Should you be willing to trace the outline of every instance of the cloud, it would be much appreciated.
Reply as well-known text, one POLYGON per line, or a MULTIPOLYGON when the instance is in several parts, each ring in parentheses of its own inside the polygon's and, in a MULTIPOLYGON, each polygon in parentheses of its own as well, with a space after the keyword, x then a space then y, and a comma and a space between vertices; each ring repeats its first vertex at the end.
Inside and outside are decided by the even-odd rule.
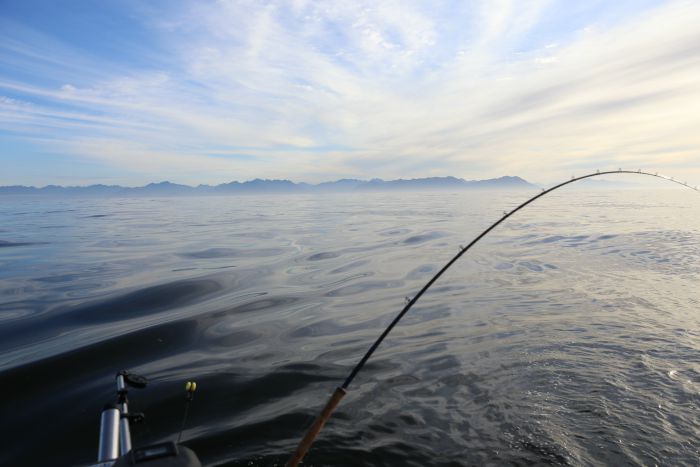
POLYGON ((225 1, 184 3, 178 10, 145 16, 143 21, 164 54, 138 49, 149 57, 124 63, 83 51, 23 28, 21 33, 28 41, 2 41, 0 60, 11 73, 0 73, 0 124, 7 132, 27 136, 27 144, 36 145, 39 134, 49 135, 52 149, 158 179, 165 171, 176 181, 195 183, 259 177, 291 178, 300 181, 319 181, 336 177, 387 178, 452 174, 472 178, 514 174, 541 182, 571 175, 571 171, 613 167, 681 168, 687 176, 699 178, 700 76, 700 5, 683 1, 640 7, 638 2, 619 2, 610 15, 593 2, 588 10, 565 2, 398 2, 273 2, 225 1), (54 83, 44 76, 56 69, 54 83))

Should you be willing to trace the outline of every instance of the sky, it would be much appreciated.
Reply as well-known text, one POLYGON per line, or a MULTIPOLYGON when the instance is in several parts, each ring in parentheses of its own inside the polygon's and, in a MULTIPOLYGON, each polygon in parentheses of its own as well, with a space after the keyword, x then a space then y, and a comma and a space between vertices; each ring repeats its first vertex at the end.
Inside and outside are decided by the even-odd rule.
POLYGON ((599 169, 647 169, 700 184, 700 2, 631 0, 549 1, 468 0, 458 1, 274 1, 0 0, 0 185, 81 185, 99 183, 133 186, 164 180, 193 185, 271 178, 313 183, 343 178, 384 179, 454 176, 470 180, 515 175, 544 184, 599 169))

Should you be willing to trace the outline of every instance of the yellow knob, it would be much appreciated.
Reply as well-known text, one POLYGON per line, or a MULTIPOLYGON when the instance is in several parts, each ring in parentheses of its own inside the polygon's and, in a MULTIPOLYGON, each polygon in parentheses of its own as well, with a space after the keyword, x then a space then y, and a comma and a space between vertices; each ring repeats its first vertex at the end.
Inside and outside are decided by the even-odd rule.
POLYGON ((185 387, 186 391, 192 393, 196 391, 197 386, 196 382, 191 381, 187 381, 185 387))

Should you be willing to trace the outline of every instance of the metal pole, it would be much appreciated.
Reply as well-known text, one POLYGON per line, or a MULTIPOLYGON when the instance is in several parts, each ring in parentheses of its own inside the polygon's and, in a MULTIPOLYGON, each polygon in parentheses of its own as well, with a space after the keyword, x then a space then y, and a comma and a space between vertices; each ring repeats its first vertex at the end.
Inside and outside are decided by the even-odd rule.
POLYGON ((119 410, 120 414, 119 425, 119 450, 121 455, 127 454, 132 449, 128 413, 127 395, 128 391, 122 374, 117 374, 117 392, 119 396, 119 410))
POLYGON ((122 403, 120 406, 120 410, 121 414, 119 424, 119 438, 120 454, 122 455, 126 454, 131 451, 132 447, 131 442, 129 420, 127 416, 128 412, 128 408, 127 403, 122 403))
POLYGON ((106 406, 101 415, 100 436, 98 454, 98 462, 102 462, 113 461, 119 457, 118 446, 119 448, 119 429, 120 411, 114 406, 106 406))

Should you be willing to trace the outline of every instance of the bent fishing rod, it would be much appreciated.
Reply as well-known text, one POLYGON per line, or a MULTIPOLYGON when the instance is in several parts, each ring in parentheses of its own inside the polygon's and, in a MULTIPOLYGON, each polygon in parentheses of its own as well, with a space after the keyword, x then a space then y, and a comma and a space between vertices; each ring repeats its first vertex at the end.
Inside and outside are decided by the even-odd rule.
POLYGON ((346 395, 349 386, 357 375, 390 332, 431 286, 461 257, 485 236, 511 216, 543 196, 566 185, 585 179, 602 175, 619 174, 636 174, 650 176, 670 181, 699 192, 698 186, 692 186, 668 176, 662 175, 657 172, 653 173, 640 170, 619 170, 599 171, 570 179, 540 192, 510 211, 504 211, 503 216, 492 224, 466 246, 460 248, 459 252, 434 275, 419 291, 414 297, 408 300, 404 307, 384 330, 349 374, 342 385, 336 388, 320 413, 299 443, 296 450, 287 462, 286 467, 296 467, 301 461, 310 448, 319 433, 341 400, 346 395))

